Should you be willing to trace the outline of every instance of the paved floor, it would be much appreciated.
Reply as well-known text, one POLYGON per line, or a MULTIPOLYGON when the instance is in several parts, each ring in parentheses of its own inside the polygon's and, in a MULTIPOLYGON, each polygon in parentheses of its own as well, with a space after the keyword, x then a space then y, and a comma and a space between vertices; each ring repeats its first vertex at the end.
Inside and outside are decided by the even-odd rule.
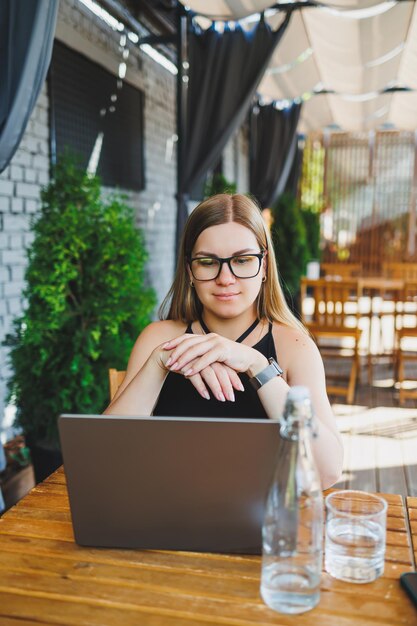
POLYGON ((387 356, 376 360, 373 370, 374 379, 371 386, 363 380, 358 386, 354 405, 338 404, 336 398, 333 407, 342 436, 345 448, 344 470, 341 481, 335 486, 345 488, 417 496, 417 402, 409 399, 403 408, 398 407, 398 393, 393 384, 391 360, 387 356))

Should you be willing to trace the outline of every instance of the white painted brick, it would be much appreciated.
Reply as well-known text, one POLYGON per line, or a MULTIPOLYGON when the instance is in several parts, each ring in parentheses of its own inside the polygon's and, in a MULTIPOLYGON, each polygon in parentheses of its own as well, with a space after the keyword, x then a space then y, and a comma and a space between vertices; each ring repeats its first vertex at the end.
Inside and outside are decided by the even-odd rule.
POLYGON ((8 249, 8 235, 5 233, 0 233, 0 250, 8 249))
POLYGON ((33 167, 34 167, 38 169, 49 171, 49 161, 47 157, 39 154, 33 157, 33 167))
POLYGON ((1 196, 0 199, 0 211, 4 211, 5 212, 9 211, 10 207, 10 199, 9 197, 1 196))
POLYGON ((9 180, 10 178, 10 166, 8 166, 4 171, 0 173, 0 180, 9 180))
POLYGON ((47 126, 46 126, 42 123, 35 121, 33 122, 32 131, 34 136, 38 138, 45 139, 47 139, 49 135, 49 131, 47 126))
POLYGON ((3 316, 7 314, 7 307, 6 302, 3 298, 1 301, 0 299, 0 316, 3 316))
POLYGON ((24 281, 25 272, 25 268, 21 266, 12 266, 11 269, 11 280, 14 281, 24 281))
POLYGON ((3 195, 12 195, 14 191, 14 184, 12 181, 0 180, 0 194, 3 195))
POLYGON ((4 267, 0 267, 0 281, 1 283, 8 282, 10 279, 10 274, 9 269, 4 267))
POLYGON ((21 166, 15 165, 11 165, 10 167, 10 171, 11 179, 14 181, 18 182, 23 180, 23 169, 21 166))
POLYGON ((12 160, 12 164, 15 165, 30 166, 32 162, 32 157, 29 153, 22 150, 18 150, 15 154, 12 160))
POLYGON ((17 234, 15 235, 11 235, 9 238, 9 247, 11 250, 18 249, 20 250, 23 246, 23 235, 17 234))
POLYGON ((47 141, 40 140, 39 142, 38 140, 38 154, 44 155, 48 157, 49 155, 49 146, 47 141))
MULTIPOLYGON (((17 297, 12 297, 14 298, 10 298, 7 300, 7 304, 8 310, 10 315, 14 316, 22 312, 22 306, 21 299, 17 297)), ((10 326, 11 328, 11 323, 10 326)))
POLYGON ((47 171, 38 171, 38 183, 42 185, 47 185, 49 181, 49 175, 47 171))
POLYGON ((48 114, 47 110, 39 108, 38 117, 38 121, 46 127, 47 131, 47 137, 48 135, 48 114))
POLYGON ((23 244, 25 248, 27 248, 32 245, 33 242, 35 237, 33 232, 28 232, 23 235, 23 244))
POLYGON ((32 183, 36 182, 37 178, 37 171, 34 169, 29 168, 25 168, 24 171, 24 178, 26 182, 32 183))
POLYGON ((38 152, 38 141, 36 138, 32 137, 28 137, 26 145, 27 147, 27 149, 30 153, 35 154, 38 152))
MULTIPOLYGON (((36 199, 39 198, 39 186, 34 184, 26 183, 16 183, 16 195, 19 197, 36 199)), ((38 157, 33 157, 36 158, 38 157)))
POLYGON ((39 205, 39 201, 30 199, 26 199, 25 202, 25 212, 28 213, 36 213, 38 210, 39 205))
POLYGON ((20 251, 12 250, 14 251, 7 250, 1 251, 1 260, 3 265, 27 265, 27 259, 26 255, 24 251, 20 251))
POLYGON ((15 281, 17 282, 12 282, 4 284, 4 296, 7 298, 17 296, 15 297, 20 297, 20 295, 24 288, 25 284, 23 281, 19 282, 15 281))
POLYGON ((12 233, 18 233, 22 231, 29 231, 29 220, 28 216, 24 215, 15 215, 7 214, 3 216, 3 228, 5 232, 12 233))
POLYGON ((11 200, 11 209, 12 213, 22 213, 23 211, 24 203, 22 198, 14 197, 11 200))

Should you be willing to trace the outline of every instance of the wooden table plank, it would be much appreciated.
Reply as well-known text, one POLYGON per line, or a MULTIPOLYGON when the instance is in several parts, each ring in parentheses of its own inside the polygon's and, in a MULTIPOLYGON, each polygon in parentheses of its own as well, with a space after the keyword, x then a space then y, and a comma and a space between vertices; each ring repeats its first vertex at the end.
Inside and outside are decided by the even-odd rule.
MULTIPOLYGON (((411 540, 404 502, 399 495, 385 494, 388 504, 386 565, 384 575, 373 583, 366 585, 347 584, 323 574, 321 601, 317 608, 303 615, 293 617, 272 612, 262 601, 259 594, 261 560, 259 556, 227 555, 151 550, 120 550, 80 547, 74 543, 65 490, 65 477, 62 471, 58 471, 0 519, 0 624, 14 626, 18 620, 43 624, 91 625, 110 626, 116 625, 167 626, 221 624, 239 626, 269 624, 307 626, 391 626, 415 624, 415 614, 410 602, 406 602, 398 581, 400 573, 412 570, 411 540)), ((411 513, 415 508, 417 526, 417 509, 410 500, 408 509, 411 513)))

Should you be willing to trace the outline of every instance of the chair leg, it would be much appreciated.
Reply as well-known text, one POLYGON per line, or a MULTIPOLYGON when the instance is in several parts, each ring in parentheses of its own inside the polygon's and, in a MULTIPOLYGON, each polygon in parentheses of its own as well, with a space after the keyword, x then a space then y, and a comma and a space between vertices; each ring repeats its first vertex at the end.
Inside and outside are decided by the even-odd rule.
POLYGON ((404 394, 405 396, 405 391, 403 387, 404 377, 404 362, 403 355, 401 349, 401 345, 398 350, 398 375, 397 380, 399 384, 399 401, 400 405, 403 405, 405 399, 404 394))
POLYGON ((349 381, 348 389, 347 394, 347 403, 349 404, 353 404, 354 397, 355 393, 356 382, 358 369, 356 355, 353 360, 349 381))

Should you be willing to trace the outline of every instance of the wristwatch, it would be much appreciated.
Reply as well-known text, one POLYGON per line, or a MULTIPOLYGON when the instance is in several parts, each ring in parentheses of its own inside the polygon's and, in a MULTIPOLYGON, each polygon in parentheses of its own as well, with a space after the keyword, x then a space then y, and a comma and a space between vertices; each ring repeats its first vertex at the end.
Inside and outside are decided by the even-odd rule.
POLYGON ((253 387, 257 390, 268 382, 272 379, 277 376, 282 376, 283 371, 279 365, 273 357, 268 358, 269 365, 254 376, 249 379, 249 380, 253 387))

